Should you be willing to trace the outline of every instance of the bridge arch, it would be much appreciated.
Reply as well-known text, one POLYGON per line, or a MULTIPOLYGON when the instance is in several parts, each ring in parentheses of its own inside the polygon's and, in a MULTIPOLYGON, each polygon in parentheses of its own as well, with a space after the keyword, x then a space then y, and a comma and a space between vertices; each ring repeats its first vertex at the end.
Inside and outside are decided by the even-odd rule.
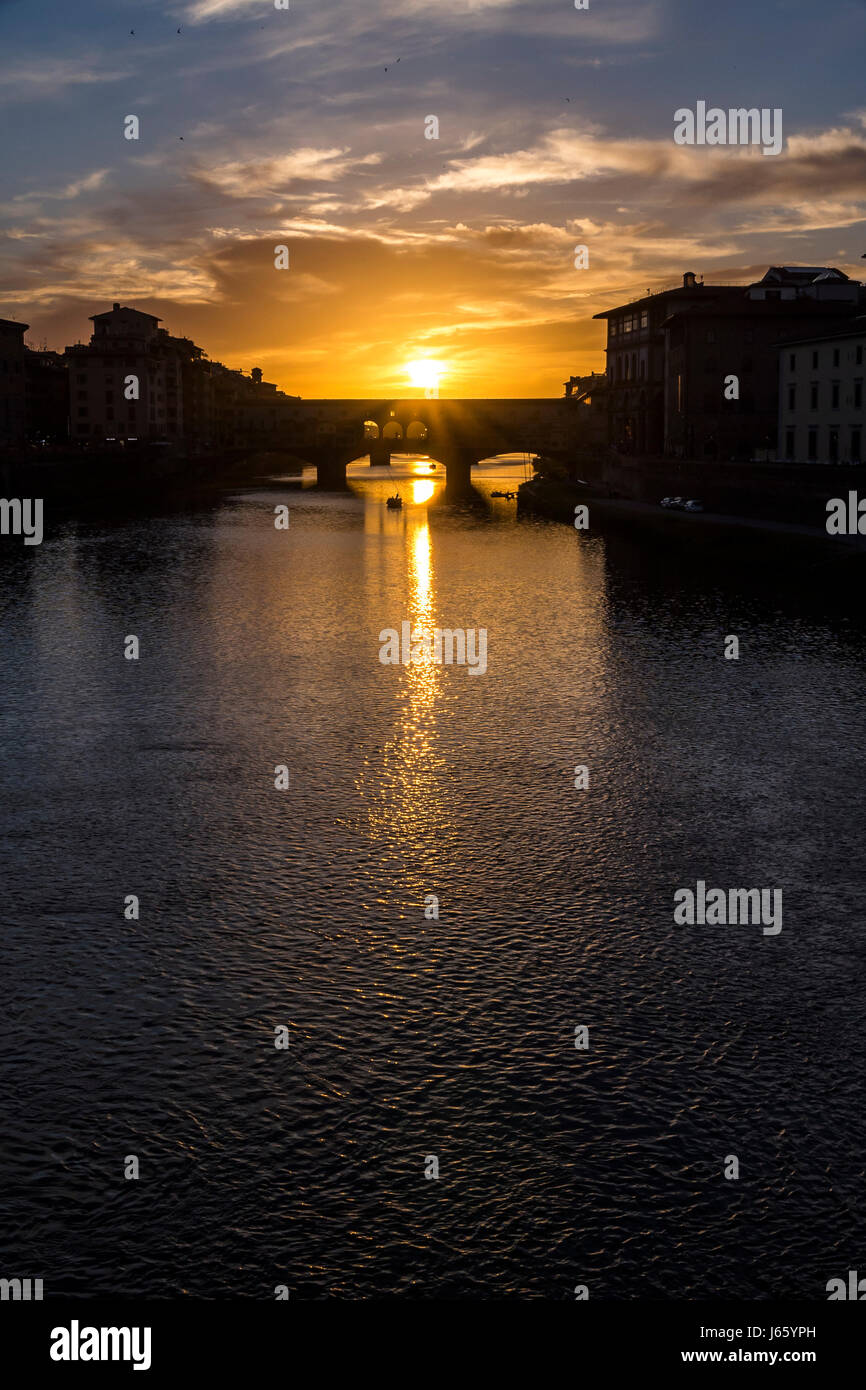
POLYGON ((428 437, 429 432, 428 427, 422 420, 414 419, 408 426, 405 436, 406 440, 421 442, 425 441, 428 437))
POLYGON ((402 440, 404 436, 403 427, 399 420, 393 418, 388 420, 381 432, 382 439, 397 439, 402 440))

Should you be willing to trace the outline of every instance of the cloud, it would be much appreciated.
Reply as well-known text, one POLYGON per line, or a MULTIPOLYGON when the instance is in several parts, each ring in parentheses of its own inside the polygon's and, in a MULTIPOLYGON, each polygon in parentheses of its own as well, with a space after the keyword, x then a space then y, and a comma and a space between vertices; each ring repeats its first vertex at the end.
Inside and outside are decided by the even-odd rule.
POLYGON ((332 183, 358 168, 379 163, 382 156, 373 153, 357 158, 351 157, 348 148, 321 149, 301 148, 288 154, 255 160, 237 160, 211 166, 201 164, 194 170, 193 177, 199 182, 216 188, 233 198, 270 197, 286 192, 295 182, 319 182, 332 183))
POLYGON ((92 192, 102 187, 110 171, 106 169, 99 169, 68 184, 59 191, 34 191, 15 195, 12 201, 13 205, 20 202, 35 203, 41 200, 49 199, 68 200, 77 198, 83 193, 92 192))
POLYGON ((12 61, 0 70, 0 102, 6 103, 33 100, 45 100, 62 94, 66 88, 116 82, 130 79, 131 73, 115 63, 101 67, 98 60, 82 56, 68 59, 46 59, 34 62, 12 61))

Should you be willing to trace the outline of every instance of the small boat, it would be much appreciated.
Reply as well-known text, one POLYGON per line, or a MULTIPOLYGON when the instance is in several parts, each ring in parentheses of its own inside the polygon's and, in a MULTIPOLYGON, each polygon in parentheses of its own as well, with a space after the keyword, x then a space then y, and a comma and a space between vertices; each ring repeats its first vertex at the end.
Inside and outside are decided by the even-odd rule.
POLYGON ((388 497, 386 501, 386 506, 391 509, 398 509, 402 508, 403 504, 402 496, 398 493, 388 497))
POLYGON ((513 491, 494 490, 490 494, 492 498, 497 498, 509 500, 516 498, 517 493, 513 491))

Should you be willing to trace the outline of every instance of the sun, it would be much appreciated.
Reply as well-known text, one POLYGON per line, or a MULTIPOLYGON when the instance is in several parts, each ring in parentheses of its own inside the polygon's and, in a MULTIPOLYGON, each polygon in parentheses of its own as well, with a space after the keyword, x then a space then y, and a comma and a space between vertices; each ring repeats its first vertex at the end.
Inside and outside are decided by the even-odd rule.
POLYGON ((426 359, 419 359, 408 363, 405 368, 412 386, 426 390, 437 389, 442 371, 442 365, 434 360, 426 359))

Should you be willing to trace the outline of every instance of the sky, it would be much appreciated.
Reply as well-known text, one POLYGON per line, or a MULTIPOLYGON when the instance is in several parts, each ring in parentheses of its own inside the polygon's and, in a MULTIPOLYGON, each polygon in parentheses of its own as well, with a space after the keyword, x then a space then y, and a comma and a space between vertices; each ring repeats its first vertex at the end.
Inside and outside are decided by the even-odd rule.
POLYGON ((408 363, 436 362, 442 396, 556 396, 569 376, 603 369, 605 329, 594 313, 680 281, 687 269, 715 283, 750 283, 772 264, 832 265, 866 279, 866 96, 866 0, 594 0, 580 12, 570 0, 291 0, 287 11, 270 0, 74 0, 0 0, 0 113, 4 175, 0 189, 0 315, 29 323, 28 343, 58 348, 90 338, 89 316, 120 301, 159 316, 169 332, 194 338, 212 358, 247 370, 256 365, 285 391, 309 397, 412 395, 408 363), (785 145, 776 158, 749 148, 676 145, 673 113, 700 100, 719 107, 782 108, 785 145), (139 140, 124 139, 125 116, 139 117, 139 140), (289 269, 275 268, 277 245, 288 246, 289 269), (577 245, 587 246, 589 266, 575 268, 577 245), (438 139, 426 139, 430 115, 438 120, 438 139))

